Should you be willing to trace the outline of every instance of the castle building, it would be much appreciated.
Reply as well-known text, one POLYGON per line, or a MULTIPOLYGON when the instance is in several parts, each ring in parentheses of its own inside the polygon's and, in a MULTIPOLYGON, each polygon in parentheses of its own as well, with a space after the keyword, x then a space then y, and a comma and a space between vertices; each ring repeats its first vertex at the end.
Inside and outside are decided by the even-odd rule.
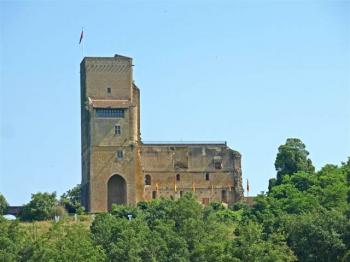
POLYGON ((140 201, 145 201, 162 197, 170 197, 177 198, 188 192, 193 192, 201 203, 206 205, 212 201, 230 203, 240 200, 243 196, 241 169, 241 157, 240 153, 229 148, 225 142, 195 143, 143 143, 140 134, 140 91, 133 81, 132 58, 116 55, 112 57, 85 57, 81 63, 81 95, 82 195, 82 203, 89 212, 103 212, 111 209, 112 204, 135 204, 140 201))

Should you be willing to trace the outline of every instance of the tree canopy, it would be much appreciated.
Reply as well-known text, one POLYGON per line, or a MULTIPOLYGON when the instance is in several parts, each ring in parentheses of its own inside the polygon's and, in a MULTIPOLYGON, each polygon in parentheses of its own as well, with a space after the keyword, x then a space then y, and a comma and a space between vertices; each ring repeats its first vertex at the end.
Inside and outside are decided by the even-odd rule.
POLYGON ((31 201, 23 207, 23 208, 20 214, 20 218, 23 220, 29 221, 36 220, 43 220, 52 219, 55 214, 55 206, 57 205, 56 194, 55 192, 51 193, 46 193, 48 192, 43 193, 39 192, 40 193, 32 194, 31 201))
POLYGON ((60 204, 66 209, 68 213, 83 213, 84 211, 84 209, 82 205, 81 204, 81 185, 79 184, 69 190, 61 196, 60 200, 60 204))
POLYGON ((288 138, 284 145, 279 146, 278 151, 275 162, 275 166, 277 173, 277 177, 276 184, 281 184, 282 180, 285 175, 291 175, 297 172, 303 171, 308 173, 312 173, 316 170, 312 164, 312 162, 308 157, 309 153, 306 149, 305 145, 300 139, 296 138, 288 138))

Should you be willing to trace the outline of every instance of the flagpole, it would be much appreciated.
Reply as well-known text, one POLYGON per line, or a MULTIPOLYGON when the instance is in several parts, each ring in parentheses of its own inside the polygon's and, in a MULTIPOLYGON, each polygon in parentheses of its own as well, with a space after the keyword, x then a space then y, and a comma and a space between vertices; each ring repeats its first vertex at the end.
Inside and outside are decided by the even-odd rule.
MULTIPOLYGON (((82 39, 82 58, 84 58, 84 39, 82 39)), ((84 35, 83 26, 82 28, 82 32, 84 35)))

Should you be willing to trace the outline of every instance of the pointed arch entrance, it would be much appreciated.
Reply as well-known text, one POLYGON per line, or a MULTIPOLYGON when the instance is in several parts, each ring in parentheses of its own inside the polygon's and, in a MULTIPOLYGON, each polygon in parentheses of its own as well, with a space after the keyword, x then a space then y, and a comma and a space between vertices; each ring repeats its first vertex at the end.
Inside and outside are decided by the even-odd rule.
POLYGON ((113 175, 108 181, 108 210, 111 210, 112 204, 126 204, 127 202, 127 198, 126 194, 127 194, 126 186, 126 182, 124 178, 122 176, 118 175, 113 175))

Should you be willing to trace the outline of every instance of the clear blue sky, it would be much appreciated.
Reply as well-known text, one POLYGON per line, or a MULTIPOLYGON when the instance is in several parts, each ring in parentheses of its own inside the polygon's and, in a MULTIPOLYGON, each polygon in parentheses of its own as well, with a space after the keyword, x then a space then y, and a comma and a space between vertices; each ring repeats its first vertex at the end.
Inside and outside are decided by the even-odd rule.
POLYGON ((40 191, 57 191, 58 196, 81 181, 80 152, 80 129, 79 64, 82 58, 81 47, 78 43, 82 25, 85 32, 85 56, 112 56, 116 53, 133 57, 135 81, 141 90, 141 130, 143 140, 201 140, 227 140, 229 146, 242 153, 244 188, 247 177, 250 182, 251 196, 267 189, 268 179, 275 176, 274 163, 278 147, 289 137, 298 137, 304 142, 317 169, 328 163, 339 164, 350 156, 350 1, 258 1, 187 1, 98 1, 94 2, 78 1, 0 1, 1 38, 0 43, 0 125, 0 191, 13 206, 28 202, 32 193, 40 191))

